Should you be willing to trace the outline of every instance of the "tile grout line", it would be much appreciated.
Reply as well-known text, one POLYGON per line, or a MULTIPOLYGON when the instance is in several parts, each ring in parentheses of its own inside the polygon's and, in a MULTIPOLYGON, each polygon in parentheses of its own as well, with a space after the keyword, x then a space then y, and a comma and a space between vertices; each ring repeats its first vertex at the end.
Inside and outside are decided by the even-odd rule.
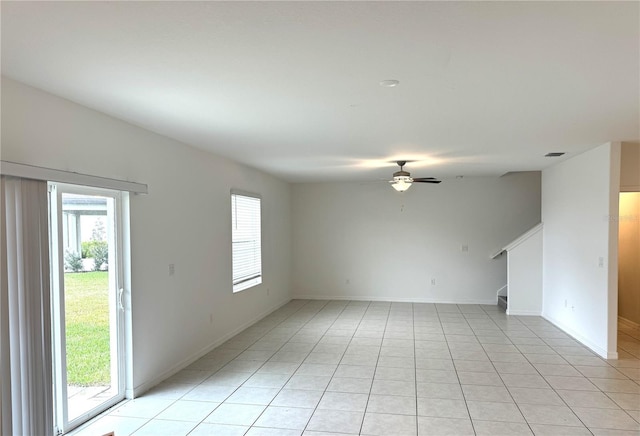
MULTIPOLYGON (((337 363, 336 368, 331 375, 328 383, 324 390, 323 390, 319 400, 312 412, 309 419, 306 424, 302 432, 303 433, 305 432, 315 413, 318 409, 318 407, 323 398, 326 393, 329 386, 335 375, 340 364, 344 358, 344 356, 356 333, 364 315, 362 315, 358 324, 345 349, 339 362, 337 363)), ((352 300, 348 300, 344 306, 340 314, 342 314, 347 307, 352 303, 352 300)), ((371 302, 368 302, 367 306, 364 312, 370 307, 371 302)), ((338 319, 340 315, 336 316, 336 320, 338 319)), ((331 325, 335 324, 335 320, 331 325)))
MULTIPOLYGON (((495 366, 494 361, 487 355, 488 359, 504 386, 504 388, 507 392, 513 403, 516 407, 522 416, 525 423, 531 432, 535 434, 530 422, 527 419, 522 411, 518 402, 514 399, 512 394, 505 382, 502 376, 498 370, 495 366)), ((516 345, 511 340, 504 332, 501 328, 489 315, 483 308, 481 308, 487 315, 500 331, 504 334, 507 339, 515 348, 519 350, 516 345)), ((486 355, 486 350, 483 344, 479 341, 477 336, 475 332, 472 327, 474 335, 482 347, 486 355)), ((534 366, 529 363, 532 367, 534 366)))
MULTIPOLYGON (((517 347, 517 344, 514 344, 519 351, 522 356, 527 360, 528 364, 532 366, 536 372, 545 382, 548 386, 550 390, 554 392, 562 402, 581 423, 586 430, 593 435, 593 433, 582 420, 573 410, 561 395, 558 394, 558 393, 548 381, 539 371, 535 364, 529 360, 525 354, 517 347)), ((539 336, 536 332, 532 330, 525 324, 516 318, 521 324, 534 334, 536 338, 548 345, 544 339, 539 336)), ((529 423, 517 402, 513 401, 516 405, 516 406, 531 429, 531 424, 535 424, 537 423, 529 423)), ((574 426, 568 426, 560 424, 552 424, 555 425, 570 428, 581 428, 574 426)), ((510 389, 505 385, 507 390, 512 398, 513 399, 510 389)), ((504 380, 498 371, 499 376, 504 384, 504 380)), ((573 367, 574 366, 567 361, 567 364, 573 367)), ((566 361, 563 356, 557 354, 566 361)), ((547 424, 537 424, 539 425, 549 425, 547 424)), ((494 367, 495 370, 495 364, 494 367)))
MULTIPOLYGON (((301 434, 305 432, 315 413, 320 403, 324 397, 331 382, 341 362, 345 355, 349 345, 353 338, 353 334, 347 345, 344 350, 340 359, 336 365, 336 367, 333 372, 329 379, 329 381, 318 401, 305 425, 304 429, 302 430, 301 434)), ((352 301, 348 299, 343 307, 341 311, 336 317, 334 321, 331 325, 327 330, 328 332, 352 301)), ((326 331, 322 337, 318 343, 326 336, 326 331)), ((370 305, 370 301, 367 305, 367 309, 370 305)), ((357 330, 357 326, 354 332, 354 336, 357 330)), ((357 324, 359 325, 361 321, 357 324)))
MULTIPOLYGON (((567 402, 558 392, 563 390, 554 388, 536 366, 537 364, 531 360, 535 354, 546 354, 538 352, 541 350, 531 349, 537 351, 534 353, 528 352, 528 358, 518 345, 534 345, 537 343, 532 340, 535 338, 539 345, 544 345, 554 351, 552 355, 558 355, 565 363, 563 363, 579 372, 580 376, 574 376, 577 378, 586 379, 592 382, 590 378, 602 378, 600 377, 588 377, 573 364, 566 360, 565 356, 581 356, 581 354, 560 354, 567 349, 560 348, 558 351, 555 347, 569 347, 573 346, 564 344, 560 341, 561 337, 557 337, 559 345, 553 345, 548 341, 555 339, 551 334, 554 334, 556 329, 546 329, 547 325, 539 320, 535 320, 519 319, 522 317, 502 318, 506 315, 498 314, 497 312, 489 311, 482 305, 478 305, 482 314, 488 318, 487 321, 497 328, 496 333, 499 332, 507 340, 509 344, 517 349, 517 354, 521 356, 528 365, 532 366, 532 370, 531 374, 536 374, 544 380, 547 386, 543 389, 547 389, 559 397, 561 402, 568 408, 589 433, 593 432, 588 428, 579 416, 575 413, 573 409, 567 402), (534 336, 510 336, 510 333, 515 333, 520 332, 521 327, 523 332, 528 332, 534 336), (523 338, 523 344, 515 344, 512 339, 523 338), (511 324, 507 320, 512 322, 515 330, 510 331, 511 324), (532 344, 527 344, 526 339, 531 339, 532 344)), ((291 311, 287 316, 266 329, 265 332, 257 336, 257 332, 247 335, 248 339, 246 343, 250 344, 237 349, 229 348, 225 350, 239 351, 239 353, 234 355, 231 359, 227 361, 220 367, 206 376, 204 380, 192 385, 190 389, 180 395, 176 398, 166 398, 170 403, 151 418, 137 417, 145 420, 140 426, 135 428, 133 432, 138 432, 152 422, 161 421, 157 417, 173 405, 179 401, 193 401, 182 399, 190 392, 198 386, 202 385, 211 377, 215 374, 221 371, 246 351, 251 351, 250 348, 263 339, 271 332, 279 327, 295 330, 289 335, 287 340, 276 350, 265 350, 268 351, 273 351, 269 358, 263 361, 259 360, 255 362, 262 362, 262 364, 257 367, 252 372, 246 371, 250 374, 248 378, 238 386, 217 405, 214 408, 203 420, 191 422, 187 421, 194 426, 187 432, 191 435, 204 421, 212 413, 217 410, 219 406, 223 404, 243 386, 245 382, 255 375, 259 373, 260 369, 266 365, 274 355, 278 353, 284 347, 290 343, 291 339, 297 335, 322 314, 334 301, 330 300, 324 301, 322 306, 315 309, 308 319, 300 324, 291 319, 311 303, 308 301, 291 311), (292 322, 293 326, 289 327, 284 326, 288 321, 292 322), (255 334, 255 339, 250 342, 255 334)), ((485 346, 494 342, 483 343, 480 339, 482 335, 479 336, 480 330, 487 331, 487 336, 491 337, 491 332, 492 328, 488 330, 484 328, 481 321, 475 322, 474 317, 470 315, 475 312, 465 312, 456 304, 457 312, 450 311, 439 312, 434 302, 436 319, 437 319, 449 352, 449 356, 456 372, 456 375, 461 391, 463 386, 458 373, 458 368, 455 364, 455 360, 451 352, 450 343, 445 332, 445 325, 443 325, 443 321, 447 324, 451 324, 451 328, 458 328, 455 324, 465 325, 471 330, 471 334, 480 345, 485 355, 489 354, 485 346), (449 320, 446 315, 450 313, 459 313, 462 319, 458 320, 457 316, 449 320), (458 322, 464 319, 464 324, 458 322), (468 319, 467 315, 471 316, 468 319), (445 318, 440 317, 445 316, 445 318)), ((393 303, 389 303, 386 313, 386 319, 379 348, 372 378, 362 420, 360 424, 360 433, 362 433, 368 407, 371 398, 373 385, 375 381, 376 376, 384 345, 385 337, 392 321, 395 327, 391 332, 395 335, 397 335, 396 329, 408 321, 408 313, 405 313, 404 310, 396 311, 393 310, 393 303)), ((336 315, 328 328, 322 327, 324 331, 320 338, 313 345, 302 360, 280 388, 273 398, 269 402, 258 416, 247 429, 246 432, 250 432, 254 428, 264 428, 262 427, 254 427, 255 424, 270 406, 275 399, 285 388, 288 383, 305 362, 305 361, 316 349, 323 339, 327 337, 327 333, 335 324, 340 322, 340 318, 354 301, 348 301, 342 306, 340 311, 336 315)), ((320 402, 327 392, 328 387, 345 357, 349 347, 353 342, 360 327, 367 319, 367 312, 372 308, 372 302, 367 302, 366 308, 359 314, 359 320, 356 327, 347 344, 332 374, 329 378, 329 382, 323 391, 319 401, 311 414, 303 431, 306 431, 313 415, 318 409, 320 402)), ((414 356, 413 360, 415 381, 414 380, 415 396, 416 400, 415 407, 416 430, 419 435, 419 428, 418 421, 419 417, 418 412, 417 373, 418 365, 416 335, 416 324, 418 304, 411 302, 411 317, 413 336, 413 350, 414 356)), ((609 409, 605 407, 595 407, 595 409, 612 410, 620 410, 634 422, 639 421, 632 415, 630 411, 619 405, 610 395, 619 392, 606 392, 596 385, 596 390, 587 392, 595 392, 603 394, 608 399, 612 401, 618 407, 615 409, 609 409)), ((495 363, 501 360, 494 361, 489 357, 492 368, 499 376, 503 386, 509 394, 512 402, 516 407, 520 413, 524 417, 522 410, 514 398, 510 388, 506 384, 503 376, 498 370, 495 363)), ((640 385, 638 381, 631 378, 625 374, 620 372, 619 367, 611 365, 608 361, 601 359, 606 365, 600 366, 603 368, 611 368, 621 374, 625 378, 615 379, 618 380, 631 381, 633 385, 640 385)), ((88 421, 92 424, 107 416, 107 414, 123 404, 118 404, 99 416, 94 420, 88 421)), ((470 414, 466 396, 463 391, 463 397, 470 421, 475 433, 475 426, 470 414)), ((540 424, 543 425, 556 425, 563 428, 570 429, 575 429, 581 427, 559 424, 540 424)), ((79 431, 83 431, 89 423, 88 423, 72 431, 72 433, 79 431)), ((525 417, 525 422, 530 430, 532 430, 531 426, 536 423, 529 423, 525 417)), ((604 379, 611 380, 615 380, 609 378, 610 373, 605 373, 604 379)), ((465 334, 452 331, 451 335, 465 334)), ((567 389, 570 391, 581 392, 583 391, 572 389, 567 389)), ((604 427, 594 427, 594 429, 607 429, 604 427)), ((254 362, 253 360, 249 359, 246 362, 254 362)), ((205 369, 201 372, 210 372, 205 369)), ((540 364, 544 363, 544 359, 542 359, 540 364)), ((478 320, 484 320, 484 318, 478 318, 478 320)), ((243 359, 237 362, 245 362, 243 359)), ((243 331, 236 336, 242 335, 243 331)), ((468 359, 457 359, 466 361, 468 359)), ((127 404, 130 400, 123 403, 127 404)), ((251 326, 245 330, 251 329, 251 326)), ((253 350, 257 352, 262 350, 253 350)), ((237 403, 241 405, 246 403, 237 403)), ((334 411, 339 409, 330 409, 334 411)), ((568 349, 569 352, 574 350, 568 349)), ((225 361, 226 357, 221 360, 225 361)), ((233 337, 228 340, 231 341, 233 337)), ((300 342, 302 345, 304 342, 300 342)), ((482 418, 480 421, 484 421, 482 418)), ((577 366, 582 366, 578 364, 577 366)), ((624 394, 624 392, 619 393, 624 394)), ((189 374, 184 375, 188 376, 189 374)))
MULTIPOLYGON (((245 351, 253 345, 254 345, 276 328, 286 321, 301 310, 311 302, 307 301, 305 304, 301 305, 298 309, 294 311, 281 321, 263 334, 250 345, 243 350, 245 351)), ((197 427, 204 423, 205 419, 218 409, 221 405, 239 389, 244 383, 244 382, 221 401, 219 403, 214 409, 195 425, 187 434, 187 436, 191 434, 197 427)), ((260 368, 270 360, 267 360, 259 367, 254 371, 251 374, 245 381, 245 382, 259 371, 260 368)), ((236 359, 234 358, 222 367, 220 368, 211 375, 213 375, 222 370, 227 364, 236 359)), ((288 340, 279 348, 274 352, 270 358, 278 352, 288 341, 288 340)), ((197 385, 198 386, 205 382, 204 381, 197 385)), ((249 430, 251 427, 249 425, 249 430)))
POLYGON ((378 354, 374 368, 373 375, 371 382, 371 386, 369 388, 369 392, 367 398, 367 400, 363 414, 363 418, 360 426, 359 435, 362 434, 363 427, 364 425, 364 421, 366 417, 368 406, 372 392, 379 361, 381 356, 382 348, 384 342, 384 338, 386 330, 386 327, 388 323, 392 305, 394 303, 389 303, 389 307, 387 311, 387 316, 385 320, 385 326, 383 330, 382 337, 380 343, 380 347, 378 351, 378 354))
MULTIPOLYGON (((245 434, 249 432, 264 413, 273 401, 277 396, 283 389, 304 363, 306 359, 313 351, 317 343, 316 343, 313 348, 309 351, 305 357, 296 368, 278 391, 271 401, 266 405, 264 409, 252 423, 247 430, 245 434)), ((321 312, 325 308, 330 304, 331 300, 327 300, 324 305, 317 310, 312 317, 299 328, 296 332, 296 334, 298 333, 321 312)), ((279 352, 286 344, 290 343, 291 338, 295 337, 294 333, 271 357, 279 352)), ((257 373, 261 367, 269 361, 268 359, 256 372, 257 373)), ((287 318, 288 320, 293 314, 287 318)))
MULTIPOLYGON (((591 378, 600 378, 598 377, 588 377, 585 375, 571 363, 565 359, 564 355, 557 353, 559 355, 573 368, 581 374, 582 374, 582 378, 586 378, 591 383, 599 390, 595 391, 584 391, 587 392, 597 392, 601 393, 606 397, 613 401, 616 406, 618 406, 618 409, 606 409, 609 410, 619 410, 623 412, 633 420, 635 420, 628 411, 619 406, 613 399, 609 397, 608 393, 604 391, 597 385, 591 381, 591 378)), ((549 386, 562 401, 591 434, 594 434, 591 430, 584 422, 567 402, 547 380, 540 372, 540 376, 549 384, 549 386)), ((610 364, 606 360, 599 357, 600 356, 594 356, 606 363, 608 368, 614 368, 617 372, 617 368, 610 364)), ((596 429, 613 430, 615 431, 617 429, 600 427, 595 427, 596 429)), ((632 380, 625 375, 627 381, 635 382, 632 380)), ((541 338, 536 334, 544 343, 548 344, 548 342, 541 338)), ((580 392, 574 389, 567 389, 565 390, 580 392)), ((532 365, 537 371, 539 369, 532 365)), ((595 409, 602 409, 599 407, 595 407, 595 409)), ((635 383, 639 385, 639 383, 635 383)))
MULTIPOLYGON (((171 403, 150 418, 143 418, 148 420, 129 434, 133 434, 141 429, 152 421, 158 416, 198 386, 202 384, 210 377, 221 370, 230 362, 241 353, 240 353, 220 368, 216 370, 199 383, 193 385, 193 387, 176 399, 167 399, 172 401, 171 403)), ((100 420, 110 415, 114 411, 128 403, 136 400, 137 398, 129 399, 115 405, 96 417, 76 429, 72 432, 79 432, 100 420)), ((287 319, 286 319, 276 324, 257 339, 251 344, 254 344, 287 319)), ((196 421, 196 425, 186 434, 190 434, 197 426, 201 424, 206 417, 200 421, 196 421)), ((306 302, 293 312, 289 317, 297 312, 309 303, 306 302)), ((210 412, 212 413, 225 401, 223 400, 210 412)), ((225 343, 237 336, 236 334, 234 337, 228 339, 225 343)), ((165 382, 165 380, 157 384, 159 385, 165 382)), ((244 331, 252 327, 253 326, 249 326, 244 331)), ((234 393, 232 392, 229 396, 225 397, 227 398, 234 393)), ((258 320, 255 324, 263 320, 258 320)), ((213 351, 220 347, 215 347, 213 351)), ((248 347, 243 350, 244 351, 250 347, 248 347)), ((224 343, 220 345, 221 347, 224 343)), ((243 333, 241 332, 237 334, 243 333)), ((203 359, 201 358, 197 360, 203 359)))
MULTIPOLYGON (((438 312, 436 307, 437 316, 441 326, 445 340, 452 362, 458 383, 467 412, 468 417, 471 424, 472 431, 477 434, 475 427, 474 422, 471 416, 467 400, 463 390, 461 381, 459 377, 457 365, 456 367, 455 363, 455 359, 454 359, 449 346, 449 341, 447 338, 447 334, 443 325, 442 324, 442 318, 440 318, 440 313, 438 312)), ((469 325, 464 316, 457 305, 455 305, 459 312, 465 321, 473 333, 473 329, 469 325)))

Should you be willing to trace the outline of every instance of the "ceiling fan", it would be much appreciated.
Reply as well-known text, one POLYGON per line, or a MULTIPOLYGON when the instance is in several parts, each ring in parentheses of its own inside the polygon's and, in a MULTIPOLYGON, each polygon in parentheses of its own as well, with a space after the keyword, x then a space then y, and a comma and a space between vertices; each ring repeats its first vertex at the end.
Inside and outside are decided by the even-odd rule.
POLYGON ((403 170, 404 165, 406 165, 407 161, 397 161, 396 163, 400 166, 400 170, 393 173, 393 179, 389 181, 394 189, 399 192, 404 192, 410 187, 413 182, 422 183, 432 183, 437 184, 442 182, 432 177, 422 178, 412 178, 409 172, 403 170))

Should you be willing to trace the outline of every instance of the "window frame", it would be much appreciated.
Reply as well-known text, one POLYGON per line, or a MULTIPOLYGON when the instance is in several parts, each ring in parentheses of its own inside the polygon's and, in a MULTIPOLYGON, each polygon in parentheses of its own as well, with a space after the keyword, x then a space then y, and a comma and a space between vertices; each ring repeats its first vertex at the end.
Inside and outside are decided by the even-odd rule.
POLYGON ((263 270, 262 251, 263 247, 262 240, 262 217, 263 213, 262 208, 262 197, 260 194, 239 190, 233 189, 230 191, 231 207, 231 255, 232 269, 231 274, 232 290, 234 294, 260 285, 263 281, 263 270), (234 236, 236 225, 233 218, 237 218, 236 211, 234 208, 234 203, 237 207, 234 197, 243 197, 258 200, 259 204, 258 211, 259 215, 258 218, 259 222, 257 227, 259 233, 259 237, 258 241, 259 245, 259 275, 236 282, 234 278, 236 265, 234 259, 234 243, 236 243, 234 236))

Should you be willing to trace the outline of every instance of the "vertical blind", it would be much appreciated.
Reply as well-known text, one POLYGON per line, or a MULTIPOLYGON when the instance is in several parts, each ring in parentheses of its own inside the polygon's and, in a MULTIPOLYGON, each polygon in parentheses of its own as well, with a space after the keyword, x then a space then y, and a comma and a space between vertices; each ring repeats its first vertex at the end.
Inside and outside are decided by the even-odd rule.
POLYGON ((232 203, 232 240, 233 286, 234 292, 242 290, 261 283, 262 270, 261 253, 261 198, 232 193, 231 197, 232 203))
POLYGON ((0 178, 0 368, 1 413, 0 435, 54 435, 53 412, 50 285, 49 266, 49 238, 46 182, 5 176, 0 178))

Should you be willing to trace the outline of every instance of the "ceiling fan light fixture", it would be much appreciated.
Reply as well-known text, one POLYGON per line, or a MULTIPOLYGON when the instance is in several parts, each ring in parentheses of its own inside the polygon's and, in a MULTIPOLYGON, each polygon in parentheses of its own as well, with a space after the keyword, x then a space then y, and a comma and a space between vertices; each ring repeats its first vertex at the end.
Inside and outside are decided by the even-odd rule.
POLYGON ((393 173, 393 178, 389 182, 394 189, 399 192, 403 192, 407 190, 414 182, 419 183, 432 183, 437 184, 442 182, 432 177, 420 178, 412 178, 410 172, 404 171, 403 167, 408 162, 404 161, 396 161, 397 164, 400 168, 400 170, 393 173))
POLYGON ((413 181, 411 177, 403 176, 396 176, 392 182, 391 180, 391 185, 395 190, 399 192, 403 192, 407 190, 411 186, 413 181))

